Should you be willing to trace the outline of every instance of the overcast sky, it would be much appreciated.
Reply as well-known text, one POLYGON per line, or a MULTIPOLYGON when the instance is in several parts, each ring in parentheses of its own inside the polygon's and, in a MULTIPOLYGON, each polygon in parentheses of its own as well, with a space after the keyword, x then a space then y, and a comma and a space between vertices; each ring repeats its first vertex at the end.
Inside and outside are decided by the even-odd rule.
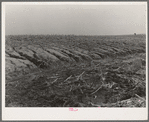
POLYGON ((66 34, 85 35, 117 35, 126 34, 141 33, 146 33, 146 6, 144 5, 6 5, 5 8, 5 31, 6 35, 30 34, 63 34, 68 35, 66 34))

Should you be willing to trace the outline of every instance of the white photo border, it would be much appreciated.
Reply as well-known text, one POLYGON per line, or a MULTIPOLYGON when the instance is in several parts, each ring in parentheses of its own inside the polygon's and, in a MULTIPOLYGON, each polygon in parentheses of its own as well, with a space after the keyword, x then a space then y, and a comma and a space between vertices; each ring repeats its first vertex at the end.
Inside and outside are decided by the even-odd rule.
MULTIPOLYGON (((2 12, 1 16, 2 20, 2 120, 147 120, 148 118, 148 102, 147 102, 146 107, 147 108, 78 108, 77 107, 78 111, 69 111, 69 107, 64 108, 56 107, 46 108, 36 107, 32 108, 26 107, 18 108, 20 107, 13 108, 5 107, 5 57, 5 6, 8 5, 63 5, 61 4, 70 5, 146 5, 146 10, 148 10, 147 6, 147 2, 2 2, 2 12)), ((147 100, 148 101, 148 52, 148 28, 147 11, 146 13, 146 81, 146 102, 147 100)))

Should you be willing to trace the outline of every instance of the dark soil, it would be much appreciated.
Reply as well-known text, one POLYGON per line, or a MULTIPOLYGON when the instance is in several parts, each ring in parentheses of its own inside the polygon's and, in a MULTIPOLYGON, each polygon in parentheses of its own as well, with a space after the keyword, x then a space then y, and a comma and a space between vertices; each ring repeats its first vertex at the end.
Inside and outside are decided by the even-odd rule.
POLYGON ((108 36, 102 37, 68 36, 57 36, 57 38, 54 36, 42 36, 12 36, 7 39, 6 44, 10 45, 17 48, 18 44, 27 45, 32 42, 36 43, 36 41, 40 42, 42 46, 49 46, 47 41, 50 41, 50 44, 62 46, 63 45, 70 49, 76 48, 80 48, 89 51, 88 55, 92 56, 93 52, 103 55, 97 60, 94 56, 92 63, 88 61, 77 61, 69 63, 56 63, 52 65, 33 69, 22 74, 15 72, 10 73, 6 76, 5 105, 7 107, 146 107, 146 66, 145 47, 144 36, 135 37, 129 36, 121 37, 123 36, 112 37, 108 36), (125 37, 126 41, 119 42, 118 39, 123 40, 125 37), (96 47, 101 48, 97 52, 96 47), (136 40, 137 44, 133 41, 136 40), (44 39, 44 42, 40 41, 44 39), (104 51, 102 50, 104 47, 104 51))
MULTIPOLYGON (((25 75, 22 77, 13 81, 6 82, 6 106, 29 107, 98 107, 96 106, 105 107, 145 107, 145 101, 146 91, 145 74, 137 74, 136 72, 132 73, 128 72, 123 72, 123 69, 118 70, 122 64, 116 64, 111 61, 103 60, 104 63, 99 66, 95 67, 87 67, 83 68, 78 65, 70 67, 65 66, 59 70, 55 69, 51 70, 49 69, 29 75, 25 75), (131 100, 131 106, 127 102, 121 106, 120 102, 124 100, 131 100), (78 80, 78 76, 82 73, 83 73, 79 79, 78 80), (67 77, 69 79, 66 81, 67 77), (99 86, 101 88, 98 90, 99 86)), ((143 67, 139 70, 145 70, 143 67)), ((119 62, 121 62, 122 59, 119 59, 119 62)))

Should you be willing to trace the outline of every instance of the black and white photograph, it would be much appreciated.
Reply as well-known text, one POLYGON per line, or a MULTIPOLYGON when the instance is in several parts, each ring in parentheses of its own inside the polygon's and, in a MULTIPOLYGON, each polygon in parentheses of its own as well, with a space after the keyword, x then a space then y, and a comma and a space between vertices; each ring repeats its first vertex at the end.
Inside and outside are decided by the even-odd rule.
MULTIPOLYGON (((100 110, 100 116, 103 121, 103 114, 110 109, 110 113, 115 114, 116 109, 120 109, 126 112, 126 109, 135 110, 137 115, 137 110, 145 112, 144 115, 132 116, 144 120, 147 118, 148 93, 147 64, 147 2, 7 2, 3 2, 2 7, 2 31, 3 37, 2 42, 3 60, 2 64, 3 70, 3 79, 2 83, 3 95, 2 107, 4 111, 4 118, 15 118, 15 116, 9 116, 6 111, 11 110, 15 111, 19 109, 24 110, 33 109, 43 110, 47 109, 51 111, 51 113, 45 112, 45 114, 50 114, 54 111, 60 110, 62 114, 54 115, 54 120, 61 118, 68 120, 65 114, 65 110, 69 117, 75 120, 79 117, 83 120, 94 119, 87 114, 82 116, 78 113, 85 114, 81 111, 87 111, 87 112, 95 110, 95 114, 92 112, 97 120, 99 119, 98 110, 100 110)), ((16 115, 25 118, 18 110, 16 115)), ((111 119, 120 120, 120 117, 111 117, 111 119)), ((107 112, 105 118, 105 119, 110 119, 108 112, 107 112)), ((123 116, 127 115, 127 111, 123 116)), ((132 117, 128 116, 128 120, 132 117)))

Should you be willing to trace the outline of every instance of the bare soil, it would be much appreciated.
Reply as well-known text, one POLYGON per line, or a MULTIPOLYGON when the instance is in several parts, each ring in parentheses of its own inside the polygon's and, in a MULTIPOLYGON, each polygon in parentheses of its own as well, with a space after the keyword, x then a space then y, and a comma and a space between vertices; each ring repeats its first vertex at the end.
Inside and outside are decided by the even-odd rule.
POLYGON ((54 35, 22 35, 20 36, 6 36, 6 78, 5 85, 6 83, 5 106, 8 107, 146 107, 146 53, 145 48, 146 46, 145 35, 106 36, 94 36, 54 35))

